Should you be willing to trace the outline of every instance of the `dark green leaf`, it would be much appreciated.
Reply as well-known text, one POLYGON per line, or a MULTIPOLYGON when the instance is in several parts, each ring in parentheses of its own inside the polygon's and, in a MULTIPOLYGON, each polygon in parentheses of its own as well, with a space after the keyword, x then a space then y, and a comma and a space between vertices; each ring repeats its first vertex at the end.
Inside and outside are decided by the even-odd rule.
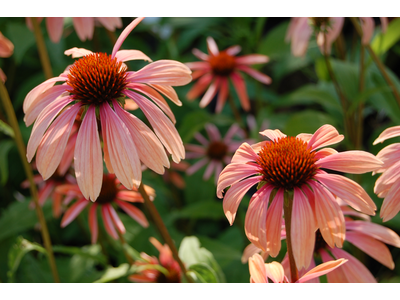
POLYGON ((1 141, 0 142, 0 184, 3 185, 7 182, 8 178, 8 154, 11 148, 14 144, 14 141, 10 140, 3 140, 1 141))

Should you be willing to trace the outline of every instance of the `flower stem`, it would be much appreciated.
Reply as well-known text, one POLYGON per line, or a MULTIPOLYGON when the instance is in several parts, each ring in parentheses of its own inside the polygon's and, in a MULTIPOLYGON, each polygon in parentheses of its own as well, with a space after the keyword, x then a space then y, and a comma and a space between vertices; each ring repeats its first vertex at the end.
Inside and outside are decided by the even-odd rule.
MULTIPOLYGON (((379 58, 370 46, 369 44, 365 45, 364 45, 367 50, 377 66, 385 80, 391 89, 396 100, 399 106, 400 106, 400 96, 392 81, 387 73, 383 64, 380 60, 379 58)), ((363 32, 362 31, 361 27, 355 17, 349 17, 352 22, 359 36, 362 37, 363 32)))
POLYGON ((177 261, 187 281, 192 283, 193 281, 187 274, 186 268, 181 260, 180 260, 177 249, 164 223, 155 206, 150 199, 144 188, 143 183, 141 183, 138 189, 144 200, 144 202, 157 228, 165 242, 167 243, 171 250, 175 260, 177 261))
POLYGON ((230 105, 232 111, 236 120, 241 127, 242 127, 243 123, 242 119, 234 103, 234 101, 231 95, 228 96, 228 101, 230 105))
POLYGON ((10 99, 7 91, 2 81, 0 79, 0 97, 9 120, 9 124, 13 129, 14 133, 14 137, 21 159, 25 172, 30 183, 30 190, 35 206, 36 213, 38 217, 41 228, 41 232, 44 243, 48 256, 49 262, 54 280, 58 284, 60 281, 56 265, 49 233, 42 209, 39 204, 37 188, 35 183, 33 179, 33 173, 31 168, 26 159, 26 150, 19 127, 15 113, 10 99))
POLYGON ((49 79, 53 77, 53 74, 49 58, 41 30, 36 17, 31 17, 31 20, 34 30, 35 37, 38 49, 39 55, 43 70, 45 74, 46 79, 49 79))
POLYGON ((299 279, 298 271, 293 254, 293 252, 291 240, 291 221, 292 217, 293 197, 293 192, 291 192, 285 191, 284 198, 285 196, 284 206, 285 226, 286 234, 287 250, 289 261, 291 278, 291 282, 294 283, 299 279))
POLYGON ((127 244, 122 234, 122 233, 119 232, 119 230, 116 230, 118 234, 120 242, 121 242, 122 249, 125 256, 129 264, 132 265, 134 264, 134 260, 132 258, 127 252, 125 248, 126 243, 127 244))

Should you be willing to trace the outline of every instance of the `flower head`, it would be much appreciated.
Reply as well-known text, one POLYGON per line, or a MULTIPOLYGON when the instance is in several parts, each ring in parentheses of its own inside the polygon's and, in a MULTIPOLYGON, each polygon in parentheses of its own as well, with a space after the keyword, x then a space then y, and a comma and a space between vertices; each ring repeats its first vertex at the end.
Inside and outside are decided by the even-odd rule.
POLYGON ((203 62, 197 62, 185 63, 188 67, 195 71, 193 74, 193 79, 199 78, 198 82, 194 85, 187 95, 188 100, 193 100, 202 94, 208 86, 208 89, 199 103, 201 108, 207 106, 218 92, 218 96, 216 108, 217 113, 221 112, 229 92, 228 79, 231 79, 238 95, 242 106, 244 110, 250 111, 250 103, 248 97, 245 83, 239 71, 243 71, 262 83, 267 84, 271 84, 271 78, 249 67, 249 65, 256 64, 265 63, 269 60, 267 56, 259 54, 255 54, 242 56, 234 56, 242 50, 240 46, 233 46, 223 51, 219 51, 218 47, 213 38, 207 37, 208 55, 197 49, 193 49, 193 54, 203 62))
MULTIPOLYGON (((13 54, 14 46, 10 40, 8 40, 0 31, 0 57, 5 58, 9 57, 13 54)), ((4 83, 5 82, 7 77, 6 76, 0 67, 0 81, 1 79, 4 83)))
POLYGON ((163 245, 157 240, 151 236, 150 241, 157 249, 160 252, 159 261, 156 257, 147 255, 147 254, 142 252, 141 255, 142 261, 138 260, 133 264, 139 268, 137 269, 144 268, 136 274, 129 276, 129 279, 134 282, 147 283, 177 283, 181 282, 181 270, 178 262, 174 260, 172 253, 168 245, 165 244, 163 245), (158 268, 154 268, 154 266, 158 266, 158 268))
POLYGON ((195 136, 196 140, 200 142, 202 145, 186 144, 185 147, 188 152, 186 154, 186 158, 201 158, 200 160, 186 170, 187 175, 191 175, 208 163, 206 170, 203 177, 204 180, 208 180, 214 171, 215 175, 215 181, 217 181, 218 177, 221 172, 224 165, 229 164, 232 153, 240 146, 240 142, 231 139, 235 136, 244 138, 244 133, 237 124, 233 124, 229 129, 224 138, 222 138, 218 128, 212 124, 206 124, 205 128, 209 138, 209 141, 201 133, 196 133, 195 136))
POLYGON ((318 229, 329 246, 335 246, 342 247, 345 234, 345 227, 343 214, 335 199, 336 195, 341 198, 354 208, 362 212, 373 215, 376 207, 373 201, 359 184, 341 175, 327 173, 324 169, 329 169, 341 172, 358 174, 376 170, 383 165, 381 161, 371 154, 363 151, 348 151, 339 153, 331 148, 318 149, 341 141, 344 137, 331 125, 324 125, 313 134, 300 134, 295 137, 288 137, 278 130, 266 130, 260 133, 271 139, 251 146, 244 142, 235 153, 230 164, 222 171, 219 177, 217 189, 217 196, 222 198, 224 188, 231 186, 224 196, 223 207, 226 216, 232 225, 240 202, 247 191, 254 185, 258 184, 258 190, 251 198, 245 220, 245 232, 251 242, 274 257, 278 254, 281 246, 281 235, 284 198, 293 203, 292 214, 291 232, 294 257, 298 268, 308 267, 311 261, 315 239, 314 232, 318 229), (288 198, 283 195, 294 195, 288 198))
MULTIPOLYGON (((139 192, 135 190, 127 190, 113 174, 103 174, 103 183, 100 194, 95 204, 84 198, 79 188, 76 184, 67 184, 61 185, 56 188, 56 192, 60 194, 64 197, 64 205, 68 205, 74 198, 77 201, 65 212, 61 222, 61 227, 65 227, 69 224, 82 212, 85 207, 89 206, 89 226, 92 237, 92 244, 96 243, 98 235, 97 207, 101 207, 101 214, 107 233, 115 239, 118 239, 117 229, 121 234, 125 234, 125 228, 116 211, 114 205, 120 208, 133 219, 144 227, 148 227, 148 222, 144 214, 136 207, 129 203, 143 203, 144 201, 139 192)), ((146 191, 149 195, 151 200, 154 200, 155 193, 152 188, 145 186, 146 191)))
POLYGON ((59 164, 65 149, 66 142, 77 114, 82 112, 82 123, 78 132, 74 154, 75 172, 78 184, 85 198, 95 201, 100 193, 103 174, 101 135, 104 152, 104 160, 109 173, 114 173, 125 187, 129 189, 140 186, 141 178, 141 161, 149 168, 160 174, 164 173, 164 167, 169 167, 169 161, 164 148, 171 154, 174 162, 179 162, 185 155, 181 139, 174 125, 175 121, 174 115, 161 94, 165 95, 175 103, 182 105, 172 87, 187 84, 191 79, 191 71, 178 61, 162 60, 151 63, 136 72, 128 72, 124 61, 142 59, 151 60, 139 50, 122 50, 118 51, 125 39, 142 18, 137 18, 121 33, 110 56, 104 53, 93 53, 89 50, 74 48, 64 52, 74 58, 81 57, 60 76, 47 80, 29 92, 24 101, 25 122, 28 127, 36 120, 28 143, 27 154, 28 161, 31 161, 35 153, 38 170, 45 180, 51 176, 59 164), (143 122, 123 108, 125 98, 130 98, 139 106, 153 127, 154 133, 143 122), (57 82, 64 82, 60 85, 53 85, 57 82))

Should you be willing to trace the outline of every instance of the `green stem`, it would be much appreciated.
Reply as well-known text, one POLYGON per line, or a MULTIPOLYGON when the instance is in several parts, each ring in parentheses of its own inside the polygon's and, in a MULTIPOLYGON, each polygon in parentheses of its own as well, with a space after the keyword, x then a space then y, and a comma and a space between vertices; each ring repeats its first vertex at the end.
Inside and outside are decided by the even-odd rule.
POLYGON ((294 283, 299 279, 298 270, 296 266, 295 260, 294 258, 291 240, 291 221, 292 217, 293 197, 293 192, 291 192, 285 191, 284 198, 285 196, 284 207, 284 214, 286 234, 287 250, 290 268, 291 280, 292 283, 294 283))
POLYGON ((236 107, 234 103, 234 101, 231 95, 228 96, 228 101, 235 118, 239 125, 242 127, 243 123, 242 119, 239 112, 236 107))
MULTIPOLYGON (((396 100, 399 106, 400 106, 400 96, 394 84, 387 73, 383 64, 379 58, 372 49, 368 43, 365 47, 374 61, 381 73, 387 83, 391 89, 396 100)), ((359 36, 362 37, 362 29, 356 18, 352 17, 349 18, 352 22, 359 36)))
POLYGON ((134 260, 132 258, 127 252, 125 248, 126 242, 123 236, 119 231, 120 230, 116 230, 118 234, 121 244, 123 252, 129 264, 132 265, 134 264, 134 260))
POLYGON ((47 51, 42 33, 36 17, 31 17, 31 21, 34 29, 34 33, 38 49, 40 59, 42 66, 46 79, 49 79, 53 77, 53 74, 49 58, 47 51))
POLYGON ((10 99, 7 91, 2 81, 0 79, 0 97, 5 111, 9 120, 9 125, 13 128, 15 141, 18 149, 25 172, 30 183, 30 190, 35 206, 36 213, 38 217, 41 228, 41 232, 45 247, 47 251, 49 262, 53 276, 55 282, 59 283, 60 281, 58 273, 52 248, 51 240, 45 219, 41 206, 39 205, 38 194, 37 190, 36 185, 33 179, 33 173, 31 167, 28 163, 26 159, 26 150, 19 127, 15 113, 10 99))
POLYGON ((150 199, 144 188, 143 183, 141 183, 138 189, 144 200, 144 202, 157 228, 159 232, 164 240, 168 245, 171 250, 175 260, 177 261, 185 277, 188 282, 193 282, 191 278, 187 274, 186 268, 181 260, 180 260, 177 249, 164 223, 155 206, 150 199))

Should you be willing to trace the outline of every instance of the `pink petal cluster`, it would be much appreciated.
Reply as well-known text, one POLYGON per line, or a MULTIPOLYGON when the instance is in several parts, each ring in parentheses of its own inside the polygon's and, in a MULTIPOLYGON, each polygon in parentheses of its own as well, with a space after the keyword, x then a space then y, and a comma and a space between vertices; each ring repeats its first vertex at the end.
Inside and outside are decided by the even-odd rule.
POLYGON ((235 57, 241 51, 241 47, 237 45, 229 48, 223 51, 219 51, 218 47, 213 38, 207 37, 208 55, 197 49, 193 49, 193 54, 202 61, 187 63, 186 64, 190 69, 195 70, 193 73, 193 79, 199 79, 188 93, 186 98, 193 100, 201 95, 207 89, 200 102, 200 107, 206 107, 218 92, 216 108, 216 112, 220 113, 225 103, 229 93, 229 89, 228 78, 232 81, 234 87, 239 97, 242 108, 246 111, 250 111, 250 103, 247 92, 245 82, 241 75, 240 71, 244 72, 260 82, 267 84, 271 84, 271 78, 250 67, 250 65, 257 64, 266 63, 270 60, 267 56, 259 54, 254 54, 235 57))
MULTIPOLYGON (((347 173, 359 174, 376 170, 382 166, 382 162, 371 154, 363 151, 352 151, 338 152, 331 148, 321 148, 341 141, 344 137, 331 125, 324 125, 313 134, 300 134, 294 139, 298 143, 305 143, 309 152, 314 155, 316 161, 310 165, 315 169, 315 174, 304 183, 293 188, 293 200, 291 231, 293 252, 296 264, 299 269, 309 266, 312 258, 315 241, 315 231, 319 229, 323 238, 330 247, 342 247, 345 236, 345 222, 343 214, 336 200, 336 196, 341 198, 349 205, 357 210, 370 215, 375 215, 376 206, 373 201, 359 184, 343 176, 335 174, 329 174, 321 169, 327 169, 347 173)), ((264 180, 263 167, 259 164, 260 152, 270 145, 277 145, 281 142, 290 141, 288 137, 278 130, 266 130, 260 133, 271 139, 251 146, 244 142, 235 153, 230 164, 223 170, 219 177, 216 195, 220 198, 224 197, 223 204, 224 213, 232 226, 238 207, 243 197, 251 187, 258 185, 259 189, 251 198, 245 219, 245 233, 250 241, 265 252, 274 257, 279 253, 281 246, 281 237, 284 195, 287 191, 283 188, 264 180), (223 197, 222 193, 226 187, 230 187, 223 197)), ((288 165, 296 166, 299 162, 292 161, 286 161, 288 165)), ((275 174, 285 170, 274 169, 275 174)))
MULTIPOLYGON (((95 25, 99 26, 100 25, 108 30, 113 32, 117 28, 122 28, 122 21, 120 17, 73 17, 72 19, 74 27, 78 36, 81 41, 85 41, 86 39, 91 40, 93 36, 95 25)), ((58 43, 60 40, 63 32, 64 26, 64 17, 46 17, 46 26, 50 39, 54 43, 58 43)), ((26 18, 26 22, 29 29, 33 31, 33 27, 30 18, 26 18)), ((37 18, 39 23, 44 18, 37 18)))
MULTIPOLYGON (((10 40, 8 40, 0 31, 0 57, 5 58, 9 57, 13 54, 14 46, 10 40)), ((2 82, 5 82, 7 77, 6 76, 0 67, 0 80, 2 80, 2 82)))
MULTIPOLYGON (((38 170, 45 180, 53 174, 60 162, 77 113, 83 112, 82 123, 78 132, 74 154, 74 163, 77 182, 85 198, 95 201, 101 190, 103 171, 101 137, 103 145, 105 163, 109 173, 114 173, 126 188, 131 189, 140 185, 141 179, 141 161, 148 167, 159 174, 163 174, 164 168, 170 165, 165 149, 171 154, 174 162, 179 162, 185 155, 183 144, 178 132, 174 126, 175 118, 162 94, 178 105, 182 105, 172 86, 184 85, 191 81, 191 71, 184 65, 176 61, 164 60, 153 62, 135 72, 127 72, 123 62, 138 59, 151 60, 139 50, 119 50, 124 40, 143 18, 137 18, 121 33, 109 57, 80 48, 75 48, 65 51, 66 56, 71 54, 73 58, 82 57, 63 73, 42 83, 29 92, 24 101, 25 122, 28 127, 35 121, 28 144, 27 153, 28 162, 32 160, 35 154, 38 170), (113 99, 102 102, 96 96, 84 102, 75 98, 75 94, 70 94, 75 88, 70 78, 79 78, 88 81, 88 85, 94 83, 99 85, 103 74, 83 74, 72 77, 70 71, 75 67, 79 72, 79 67, 87 62, 86 58, 92 60, 88 62, 99 61, 101 57, 108 59, 110 63, 120 67, 119 72, 125 72, 119 84, 123 87, 120 92, 122 96, 132 99, 144 113, 153 128, 154 132, 139 119, 122 108, 123 99, 113 99), (62 85, 53 85, 60 81, 62 85)), ((99 62, 95 67, 102 68, 99 62)))

